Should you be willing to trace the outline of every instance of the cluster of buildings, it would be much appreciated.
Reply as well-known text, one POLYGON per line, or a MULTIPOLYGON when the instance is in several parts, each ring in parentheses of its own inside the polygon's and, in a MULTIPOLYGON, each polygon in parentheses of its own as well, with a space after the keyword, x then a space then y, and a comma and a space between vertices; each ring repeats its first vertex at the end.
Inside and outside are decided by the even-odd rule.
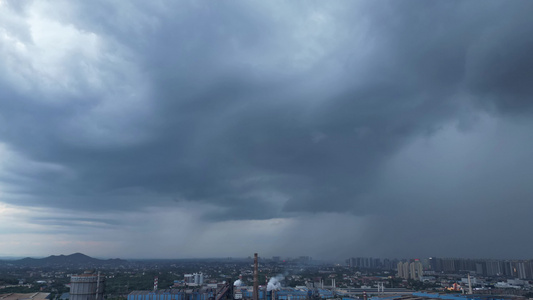
POLYGON ((185 274, 184 277, 184 282, 189 286, 199 286, 203 285, 204 281, 204 274, 200 272, 200 273, 189 274, 185 274))
POLYGON ((400 262, 397 265, 397 276, 401 278, 406 279, 420 280, 424 277, 423 267, 422 263, 417 259, 416 259, 412 261, 400 262))
MULTIPOLYGON (((329 299, 334 298, 335 293, 329 289, 315 288, 315 289, 302 286, 297 287, 282 287, 274 289, 259 289, 257 296, 259 300, 297 300, 320 299, 329 299)), ((234 289, 233 298, 237 300, 242 299, 253 299, 253 286, 241 286, 234 289)))
POLYGON ((432 257, 426 260, 427 270, 436 272, 453 273, 470 272, 484 276, 496 276, 509 277, 523 279, 533 279, 533 260, 507 260, 485 259, 469 259, 447 258, 438 258, 432 257))
POLYGON ((433 257, 421 259, 404 260, 392 259, 393 260, 386 259, 382 260, 378 258, 366 257, 356 257, 346 260, 347 266, 360 269, 383 270, 396 270, 399 277, 407 279, 416 279, 421 277, 420 266, 425 274, 440 273, 470 273, 482 276, 497 276, 522 279, 533 279, 533 260, 509 260, 487 259, 444 258, 433 257), (414 262, 414 271, 410 264, 414 262))
MULTIPOLYGON (((224 298, 231 291, 228 284, 202 286, 204 277, 202 273, 195 273, 193 274, 184 274, 185 280, 188 285, 197 285, 201 287, 197 288, 190 288, 190 287, 178 289, 158 289, 157 284, 157 278, 154 279, 154 290, 136 290, 128 294, 127 300, 218 300, 224 298)), ((105 276, 101 276, 100 273, 94 273, 89 270, 80 275, 75 275, 71 276, 69 300, 104 300, 105 280, 105 276)))
MULTIPOLYGON (((312 271, 300 279, 303 283, 295 283, 293 276, 288 274, 265 278, 266 274, 275 272, 279 266, 267 263, 261 266, 261 280, 259 280, 258 256, 254 255, 253 270, 248 263, 244 266, 239 280, 233 281, 234 276, 219 275, 217 277, 201 268, 202 272, 184 274, 184 279, 167 289, 158 289, 156 277, 153 289, 130 291, 126 300, 224 300, 228 299, 245 300, 300 300, 337 299, 352 300, 364 298, 366 300, 418 300, 436 298, 428 295, 413 297, 415 285, 424 286, 424 290, 429 290, 441 293, 476 293, 481 295, 485 289, 512 289, 518 291, 514 295, 524 295, 533 288, 528 280, 532 275, 530 261, 483 260, 436 258, 404 260, 384 260, 373 258, 352 258, 348 260, 349 266, 367 270, 362 271, 351 269, 345 266, 309 266, 299 272, 312 271), (247 281, 254 285, 246 285, 242 277, 242 273, 254 278, 247 281), (283 286, 281 281, 292 282, 291 287, 283 286), (337 286, 337 279, 342 282, 337 286), (397 277, 391 276, 396 272, 397 277)), ((70 300, 104 300, 105 277, 91 271, 78 275, 71 275, 70 300)), ((286 271, 287 264, 281 267, 286 271)), ((470 300, 477 299, 471 296, 470 300)))
POLYGON ((372 269, 391 270, 395 268, 399 260, 391 260, 387 259, 381 260, 380 258, 364 257, 353 257, 346 260, 346 263, 349 267, 363 269, 372 269))

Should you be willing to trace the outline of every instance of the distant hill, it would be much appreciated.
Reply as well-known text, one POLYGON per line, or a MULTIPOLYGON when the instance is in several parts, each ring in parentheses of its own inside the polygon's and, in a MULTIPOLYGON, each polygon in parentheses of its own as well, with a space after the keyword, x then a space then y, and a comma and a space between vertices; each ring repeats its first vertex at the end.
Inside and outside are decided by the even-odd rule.
POLYGON ((98 267, 109 267, 129 264, 128 261, 120 259, 109 259, 105 260, 93 258, 81 253, 75 253, 68 255, 53 255, 48 257, 36 259, 28 257, 18 260, 2 261, 1 263, 5 265, 8 264, 16 266, 35 267, 74 267, 78 268, 85 267, 83 268, 98 267))

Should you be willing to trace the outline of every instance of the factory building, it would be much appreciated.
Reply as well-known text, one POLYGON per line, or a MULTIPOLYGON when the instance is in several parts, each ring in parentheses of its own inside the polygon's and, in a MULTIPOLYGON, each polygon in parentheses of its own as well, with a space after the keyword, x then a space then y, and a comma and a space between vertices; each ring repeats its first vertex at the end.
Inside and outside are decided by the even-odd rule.
POLYGON ((12 293, 0 294, 0 299, 3 300, 49 300, 50 298, 50 293, 46 293, 38 292, 36 293, 12 293))
MULTIPOLYGON (((333 291, 325 289, 311 289, 303 287, 297 288, 283 287, 279 289, 266 291, 265 288, 260 287, 258 290, 258 300, 293 300, 326 299, 333 298, 334 294, 333 291)), ((253 286, 240 286, 238 287, 234 287, 233 299, 253 299, 253 286)))
POLYGON ((104 293, 105 287, 105 276, 101 276, 100 273, 95 274, 91 271, 87 271, 80 275, 71 275, 70 292, 70 300, 103 300, 104 293))
POLYGON ((197 285, 195 286, 203 285, 204 281, 204 277, 203 273, 195 273, 193 274, 185 274, 184 277, 184 281, 189 285, 197 285))
POLYGON ((165 289, 153 291, 133 291, 127 296, 127 300, 204 300, 215 299, 218 294, 216 289, 208 288, 204 289, 165 289))

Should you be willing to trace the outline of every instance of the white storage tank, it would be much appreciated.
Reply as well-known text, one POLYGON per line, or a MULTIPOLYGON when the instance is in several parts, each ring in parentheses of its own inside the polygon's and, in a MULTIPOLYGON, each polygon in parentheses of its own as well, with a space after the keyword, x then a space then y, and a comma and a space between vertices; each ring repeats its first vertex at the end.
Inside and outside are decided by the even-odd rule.
POLYGON ((70 300, 103 300, 104 291, 105 287, 105 276, 99 275, 101 274, 96 274, 90 271, 86 271, 84 274, 71 276, 70 293, 70 300))

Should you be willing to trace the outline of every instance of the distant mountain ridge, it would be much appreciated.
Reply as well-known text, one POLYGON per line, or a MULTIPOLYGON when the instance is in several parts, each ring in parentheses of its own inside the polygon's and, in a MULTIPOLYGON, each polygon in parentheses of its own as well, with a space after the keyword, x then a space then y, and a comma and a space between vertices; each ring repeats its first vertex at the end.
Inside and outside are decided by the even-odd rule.
POLYGON ((27 257, 19 260, 1 261, 0 263, 4 264, 8 264, 20 266, 37 267, 43 267, 47 266, 52 267, 57 266, 86 267, 111 266, 124 265, 130 263, 126 260, 118 259, 99 259, 91 257, 81 253, 74 253, 69 255, 53 255, 43 258, 35 258, 27 257))

